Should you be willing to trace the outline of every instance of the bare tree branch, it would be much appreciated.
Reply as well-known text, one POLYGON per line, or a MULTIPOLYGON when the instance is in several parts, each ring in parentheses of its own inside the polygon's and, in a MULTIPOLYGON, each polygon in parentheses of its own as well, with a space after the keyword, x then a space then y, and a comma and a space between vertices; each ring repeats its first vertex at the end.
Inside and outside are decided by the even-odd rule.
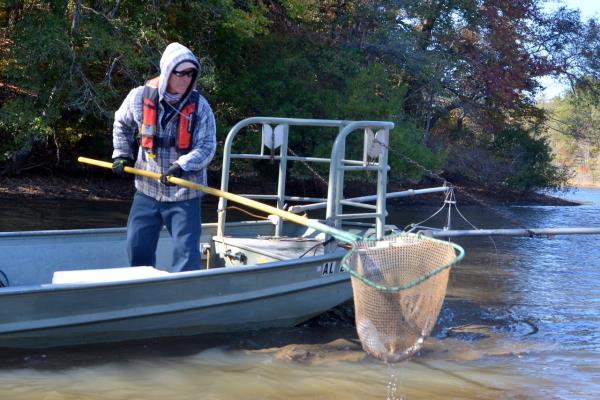
POLYGON ((73 14, 71 29, 71 34, 75 36, 79 34, 79 29, 81 14, 81 0, 76 0, 75 8, 73 14))

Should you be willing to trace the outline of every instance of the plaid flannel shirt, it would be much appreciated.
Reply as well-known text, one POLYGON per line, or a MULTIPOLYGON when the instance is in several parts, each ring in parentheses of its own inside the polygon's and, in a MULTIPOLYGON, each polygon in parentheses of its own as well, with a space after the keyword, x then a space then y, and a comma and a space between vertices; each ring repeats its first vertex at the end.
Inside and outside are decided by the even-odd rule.
MULTIPOLYGON (((193 133, 192 146, 191 150, 185 154, 179 154, 175 147, 157 147, 157 158, 150 158, 142 148, 139 149, 135 167, 157 173, 164 174, 174 161, 178 163, 183 171, 182 178, 201 184, 206 185, 207 179, 207 167, 214 156, 216 148, 216 126, 213 112, 209 104, 203 96, 199 95, 196 110, 196 125, 193 133)), ((133 146, 137 144, 135 133, 140 131, 143 117, 143 85, 130 91, 120 108, 116 111, 113 129, 113 158, 122 157, 133 158, 133 146)), ((157 137, 177 138, 179 117, 176 112, 163 129, 161 121, 166 107, 171 107, 162 100, 166 85, 164 76, 168 77, 178 63, 189 60, 197 64, 195 57, 184 47, 175 47, 174 54, 165 54, 161 60, 161 82, 159 90, 160 98, 158 112, 157 137)), ((137 190, 159 201, 176 201, 187 200, 202 196, 202 192, 178 186, 167 186, 154 179, 136 176, 135 181, 135 186, 137 190)), ((176 106, 179 111, 189 100, 189 94, 176 106)))
MULTIPOLYGON (((165 173, 173 162, 177 162, 184 172, 181 178, 205 185, 207 182, 206 169, 214 156, 216 148, 216 127, 213 113, 208 103, 203 96, 199 96, 199 103, 197 109, 197 124, 193 133, 192 148, 187 154, 178 154, 175 147, 158 147, 156 158, 149 158, 143 149, 139 149, 135 167, 161 174, 165 173)), ((115 120, 113 130, 113 142, 114 150, 112 157, 126 157, 133 158, 133 145, 136 144, 135 131, 141 130, 142 116, 142 97, 143 87, 139 87, 131 91, 115 115, 115 120)), ((135 186, 137 190, 159 201, 174 201, 187 200, 201 196, 202 192, 178 186, 167 186, 154 179, 140 176, 135 177, 135 186)), ((179 119, 176 114, 167 124, 164 130, 160 127, 160 123, 164 109, 162 101, 158 112, 157 137, 176 137, 178 133, 178 125, 179 119)))

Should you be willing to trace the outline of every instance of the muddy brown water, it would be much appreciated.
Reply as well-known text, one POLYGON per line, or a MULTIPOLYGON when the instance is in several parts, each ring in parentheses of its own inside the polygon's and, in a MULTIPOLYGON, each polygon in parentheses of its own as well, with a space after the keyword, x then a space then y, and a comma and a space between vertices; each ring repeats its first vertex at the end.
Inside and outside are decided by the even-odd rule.
MULTIPOLYGON (((419 355, 400 365, 388 365, 367 356, 362 351, 354 329, 352 304, 346 304, 294 328, 104 345, 37 351, 0 351, 0 399, 222 399, 600 399, 600 236, 574 236, 545 239, 517 238, 482 238, 457 240, 468 251, 465 260, 452 270, 446 299, 436 327, 419 355)), ((25 200, 0 203, 0 231, 123 226, 130 206, 125 202, 106 202, 25 200)), ((588 202, 579 207, 537 206, 503 208, 502 213, 511 217, 509 222, 488 209, 474 206, 458 207, 470 222, 479 227, 513 227, 516 221, 527 227, 600 226, 600 189, 585 189, 567 195, 588 202)), ((402 226, 425 218, 436 211, 437 207, 395 207, 390 210, 389 222, 402 226)), ((214 210, 205 209, 202 220, 214 220, 214 210)), ((456 227, 461 227, 460 217, 454 216, 456 227)))

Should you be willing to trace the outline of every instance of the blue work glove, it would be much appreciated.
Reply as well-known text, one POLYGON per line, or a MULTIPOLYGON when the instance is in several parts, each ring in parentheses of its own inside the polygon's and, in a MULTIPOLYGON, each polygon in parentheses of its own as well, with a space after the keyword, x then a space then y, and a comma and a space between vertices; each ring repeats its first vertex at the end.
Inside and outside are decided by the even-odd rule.
POLYGON ((112 169, 113 173, 121 177, 125 175, 124 167, 125 169, 125 167, 130 165, 131 160, 128 158, 122 157, 118 157, 113 160, 113 162, 112 169))
POLYGON ((160 180, 160 182, 166 185, 170 186, 174 186, 174 184, 170 183, 167 178, 168 177, 181 177, 183 173, 183 171, 179 164, 175 163, 173 163, 165 173, 161 175, 160 180))

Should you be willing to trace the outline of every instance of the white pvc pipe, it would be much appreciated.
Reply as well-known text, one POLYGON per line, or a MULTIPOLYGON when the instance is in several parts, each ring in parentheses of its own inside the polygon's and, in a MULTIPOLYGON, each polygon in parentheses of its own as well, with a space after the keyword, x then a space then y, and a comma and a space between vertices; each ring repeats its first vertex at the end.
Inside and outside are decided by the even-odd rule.
POLYGON ((536 228, 526 229, 522 228, 512 229, 489 229, 467 230, 424 230, 418 232, 431 237, 467 237, 490 236, 551 236, 577 234, 600 234, 600 228, 572 227, 565 227, 561 228, 536 228))
MULTIPOLYGON (((386 195, 386 199, 415 196, 417 195, 441 192, 446 192, 449 188, 445 186, 441 187, 422 189, 413 189, 402 191, 387 193, 386 195)), ((326 205, 326 201, 312 204, 292 206, 288 210, 289 212, 296 213, 304 212, 304 211, 324 208, 326 205)), ((343 200, 344 204, 349 204, 349 202, 358 202, 356 203, 368 202, 377 200, 377 195, 370 195, 368 196, 363 196, 343 200)))

